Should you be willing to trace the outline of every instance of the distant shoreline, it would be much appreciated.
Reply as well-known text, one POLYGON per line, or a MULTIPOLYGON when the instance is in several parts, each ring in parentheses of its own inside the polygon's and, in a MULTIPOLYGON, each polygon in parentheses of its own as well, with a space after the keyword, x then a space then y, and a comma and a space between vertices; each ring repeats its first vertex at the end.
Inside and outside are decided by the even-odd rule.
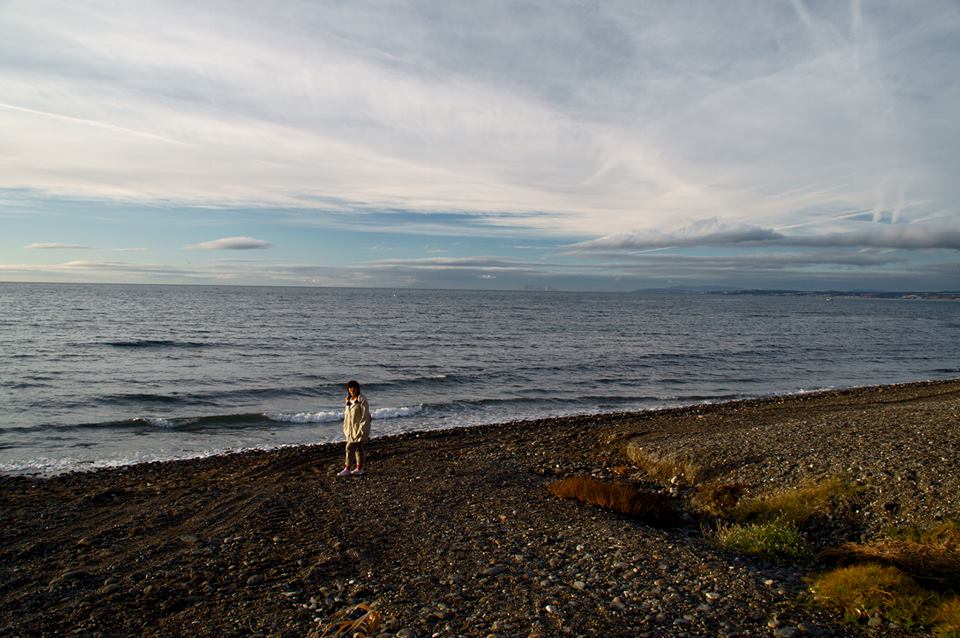
POLYGON ((0 281, 0 285, 104 286, 124 286, 210 288, 242 288, 348 290, 364 290, 442 292, 552 293, 565 294, 598 294, 621 295, 648 294, 762 296, 826 297, 843 298, 935 300, 960 301, 960 291, 859 291, 825 290, 753 289, 699 287, 657 288, 626 290, 563 289, 529 286, 518 288, 450 288, 334 286, 279 284, 172 283, 142 282, 76 282, 54 281, 0 281))

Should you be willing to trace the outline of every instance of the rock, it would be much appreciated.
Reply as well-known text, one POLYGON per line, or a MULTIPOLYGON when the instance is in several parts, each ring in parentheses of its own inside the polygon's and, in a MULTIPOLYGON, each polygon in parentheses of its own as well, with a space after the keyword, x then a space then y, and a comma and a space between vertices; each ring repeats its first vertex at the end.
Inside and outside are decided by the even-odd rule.
POLYGON ((617 596, 612 600, 610 605, 611 607, 620 611, 625 611, 627 608, 621 597, 617 596))
POLYGON ((719 599, 720 598, 720 594, 719 593, 710 591, 711 592, 706 592, 704 595, 708 601, 715 601, 719 599))
POLYGON ((805 621, 798 623, 797 628, 800 632, 814 637, 827 635, 828 631, 822 627, 805 621))
POLYGON ((554 614, 558 613, 558 609, 556 606, 552 605, 546 605, 545 608, 544 608, 546 612, 550 614, 554 614))
POLYGON ((774 631, 775 638, 795 638, 799 633, 796 627, 789 626, 785 626, 779 628, 774 631))
POLYGON ((882 617, 878 616, 873 616, 868 619, 867 626, 871 628, 875 628, 880 627, 883 623, 882 617))
POLYGON ((578 580, 573 582, 573 588, 582 591, 586 589, 586 583, 583 581, 578 580))
POLYGON ((246 581, 246 585, 257 585, 263 583, 265 580, 265 576, 262 574, 256 574, 249 577, 246 581))

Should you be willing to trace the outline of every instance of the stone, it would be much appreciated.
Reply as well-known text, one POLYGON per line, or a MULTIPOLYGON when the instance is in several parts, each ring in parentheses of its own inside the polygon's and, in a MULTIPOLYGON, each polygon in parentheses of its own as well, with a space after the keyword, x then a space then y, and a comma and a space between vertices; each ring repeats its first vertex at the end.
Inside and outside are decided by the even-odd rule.
POLYGON ((262 583, 266 580, 263 574, 256 574, 249 577, 246 582, 247 585, 257 585, 262 583))
POLYGON ((797 628, 801 633, 817 637, 827 635, 827 630, 819 626, 809 622, 804 621, 797 624, 797 628))
POLYGON ((799 633, 796 627, 788 626, 777 628, 774 633, 775 638, 795 638, 799 633))

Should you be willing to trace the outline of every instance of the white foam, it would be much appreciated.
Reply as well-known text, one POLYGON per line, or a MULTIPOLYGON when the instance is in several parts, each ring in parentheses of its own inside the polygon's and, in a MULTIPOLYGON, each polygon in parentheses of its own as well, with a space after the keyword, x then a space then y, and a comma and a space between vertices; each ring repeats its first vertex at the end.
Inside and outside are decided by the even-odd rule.
POLYGON ((159 417, 139 417, 134 419, 135 422, 144 423, 153 426, 163 428, 172 428, 176 426, 176 423, 172 420, 159 417))
MULTIPOLYGON (((315 412, 285 413, 265 413, 264 416, 272 421, 288 423, 323 423, 340 421, 343 417, 343 411, 319 411, 315 412)), ((389 407, 374 409, 371 415, 376 419, 385 419, 409 417, 419 413, 423 410, 423 404, 416 406, 405 406, 394 408, 389 407)))
POLYGON ((374 409, 372 413, 372 417, 382 419, 408 417, 420 413, 423 409, 422 403, 421 405, 409 407, 410 406, 395 408, 384 408, 374 409))
POLYGON ((343 417, 343 411, 319 411, 317 412, 283 413, 266 413, 265 416, 272 421, 290 423, 319 423, 340 421, 343 417))

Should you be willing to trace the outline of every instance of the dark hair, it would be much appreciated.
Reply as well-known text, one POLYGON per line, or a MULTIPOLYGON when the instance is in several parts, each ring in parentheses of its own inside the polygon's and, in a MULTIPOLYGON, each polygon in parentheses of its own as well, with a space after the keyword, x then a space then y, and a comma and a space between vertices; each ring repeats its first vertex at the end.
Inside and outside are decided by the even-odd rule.
POLYGON ((351 380, 346 383, 346 387, 348 390, 352 388, 356 389, 359 394, 360 388, 360 387, 359 383, 355 380, 351 380))

